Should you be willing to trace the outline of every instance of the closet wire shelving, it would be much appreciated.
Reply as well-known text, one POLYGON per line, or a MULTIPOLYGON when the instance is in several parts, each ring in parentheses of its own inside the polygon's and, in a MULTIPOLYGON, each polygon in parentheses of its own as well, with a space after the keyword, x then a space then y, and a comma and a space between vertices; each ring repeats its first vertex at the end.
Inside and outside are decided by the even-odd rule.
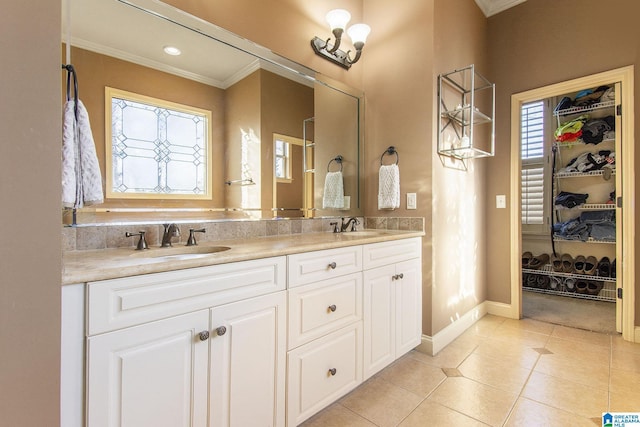
POLYGON ((588 275, 553 271, 552 265, 548 264, 539 269, 522 268, 522 274, 531 274, 551 276, 563 278, 583 279, 584 280, 604 282, 604 286, 597 295, 584 294, 576 292, 571 292, 564 288, 564 280, 560 285, 560 289, 547 289, 537 288, 526 286, 523 282, 523 290, 540 293, 555 295, 568 296, 584 299, 611 302, 615 302, 616 298, 616 278, 604 277, 593 275, 588 275))
MULTIPOLYGON (((522 274, 528 274, 552 276, 562 279, 556 289, 528 287, 523 280, 523 290, 538 293, 564 296, 568 297, 599 301, 615 302, 617 297, 616 278, 555 271, 550 263, 539 269, 522 268, 522 274), (568 278, 603 282, 603 286, 597 295, 566 290, 564 279, 568 278)), ((565 116, 576 115, 602 109, 615 107, 615 101, 606 101, 586 106, 572 107, 553 112, 559 127, 561 123, 560 118, 565 116)), ((584 172, 556 172, 553 176, 557 179, 604 176, 604 169, 584 172)), ((592 203, 579 206, 573 209, 584 211, 593 210, 615 210, 616 206, 612 203, 592 203)), ((599 240, 589 237, 586 241, 565 239, 555 235, 552 239, 556 242, 565 242, 616 244, 615 240, 599 240)), ((556 148, 568 148, 579 145, 585 145, 584 141, 580 139, 574 141, 560 142, 554 142, 556 148)), ((614 166, 608 173, 615 177, 616 171, 614 166)), ((603 143, 616 141, 613 139, 603 139, 603 143)))

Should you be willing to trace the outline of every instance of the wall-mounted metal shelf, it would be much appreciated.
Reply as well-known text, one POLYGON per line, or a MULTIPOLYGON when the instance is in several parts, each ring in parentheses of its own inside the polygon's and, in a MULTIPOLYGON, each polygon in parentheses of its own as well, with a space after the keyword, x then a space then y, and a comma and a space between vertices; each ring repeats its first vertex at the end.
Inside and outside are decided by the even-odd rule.
POLYGON ((442 155, 452 157, 463 160, 468 159, 494 156, 495 152, 495 85, 475 71, 475 66, 472 64, 466 67, 438 75, 438 153, 442 155), (448 105, 457 105, 449 109, 448 105))

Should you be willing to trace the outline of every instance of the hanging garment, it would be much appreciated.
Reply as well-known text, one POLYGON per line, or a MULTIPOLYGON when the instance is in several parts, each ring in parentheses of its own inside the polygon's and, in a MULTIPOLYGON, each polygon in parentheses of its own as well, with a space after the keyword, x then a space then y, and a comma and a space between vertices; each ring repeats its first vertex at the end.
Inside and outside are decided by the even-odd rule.
POLYGON ((399 169, 396 163, 391 165, 380 165, 379 174, 378 209, 394 209, 400 207, 400 184, 399 169))
POLYGON ((344 209, 344 192, 343 175, 341 171, 337 171, 335 172, 328 172, 325 178, 325 181, 323 197, 323 208, 328 209, 344 209))
POLYGON ((65 103, 63 118, 62 167, 62 203, 64 208, 81 208, 86 205, 91 205, 103 203, 104 199, 101 174, 89 121, 88 113, 82 102, 78 100, 77 113, 77 120, 76 115, 75 100, 70 100, 65 103))

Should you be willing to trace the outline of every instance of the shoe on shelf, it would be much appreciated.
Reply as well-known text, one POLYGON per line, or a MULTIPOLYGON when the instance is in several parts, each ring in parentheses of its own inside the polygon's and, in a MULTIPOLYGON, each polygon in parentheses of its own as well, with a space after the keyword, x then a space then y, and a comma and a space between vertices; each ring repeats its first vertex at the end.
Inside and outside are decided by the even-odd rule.
POLYGON ((562 272, 563 270, 563 266, 562 262, 561 257, 560 257, 553 255, 551 257, 551 262, 552 268, 554 272, 562 272))
POLYGON ((574 271, 574 261, 573 257, 569 254, 563 254, 561 257, 562 267, 562 271, 566 273, 573 273, 574 271))
POLYGON ((530 288, 537 288, 537 281, 536 274, 529 274, 527 277, 526 286, 530 288))
POLYGON ((589 282, 590 281, 588 281, 584 279, 577 279, 575 283, 575 288, 576 292, 582 294, 586 294, 589 282))
POLYGON ((569 277, 564 279, 563 283, 566 291, 569 292, 575 292, 576 290, 576 279, 571 277, 569 277))
POLYGON ((549 261, 549 255, 545 253, 544 253, 537 256, 534 256, 529 263, 529 268, 534 269, 540 269, 544 267, 549 261))
POLYGON ((598 261, 596 257, 592 256, 588 256, 585 261, 584 268, 584 274, 589 275, 595 275, 598 264, 598 261))
POLYGON ((551 276, 550 278, 549 285, 549 289, 554 290, 561 290, 562 284, 562 279, 561 277, 551 276))
POLYGON ((604 257, 598 262, 597 269, 597 275, 601 277, 611 277, 612 270, 611 267, 612 267, 610 261, 608 257, 604 257))
POLYGON ((587 288, 587 293, 590 295, 597 296, 602 289, 604 285, 604 283, 599 281, 588 281, 587 288))
POLYGON ((583 255, 579 255, 575 258, 574 265, 574 272, 577 274, 585 274, 584 272, 586 259, 583 255))
POLYGON ((533 254, 531 252, 527 251, 522 254, 522 268, 529 268, 529 264, 532 258, 533 258, 533 254))
POLYGON ((616 278, 617 273, 616 264, 616 259, 614 259, 611 265, 610 276, 612 278, 616 278))
POLYGON ((537 288, 542 289, 548 289, 549 287, 549 276, 547 275, 537 275, 536 282, 537 288))

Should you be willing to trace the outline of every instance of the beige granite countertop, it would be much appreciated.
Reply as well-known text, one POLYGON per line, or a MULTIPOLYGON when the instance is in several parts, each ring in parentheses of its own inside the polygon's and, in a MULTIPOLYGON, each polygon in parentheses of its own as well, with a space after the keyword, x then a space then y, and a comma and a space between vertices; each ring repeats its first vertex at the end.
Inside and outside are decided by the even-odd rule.
POLYGON ((161 272, 241 261, 356 245, 367 244, 413 237, 420 237, 426 234, 421 231, 366 230, 358 233, 310 233, 220 241, 205 242, 198 245, 198 251, 206 251, 208 247, 217 246, 229 247, 229 250, 215 253, 181 256, 181 251, 186 250, 183 245, 174 245, 173 249, 154 247, 144 251, 136 251, 132 248, 91 250, 66 252, 63 257, 62 285, 118 278, 150 273, 161 272))

